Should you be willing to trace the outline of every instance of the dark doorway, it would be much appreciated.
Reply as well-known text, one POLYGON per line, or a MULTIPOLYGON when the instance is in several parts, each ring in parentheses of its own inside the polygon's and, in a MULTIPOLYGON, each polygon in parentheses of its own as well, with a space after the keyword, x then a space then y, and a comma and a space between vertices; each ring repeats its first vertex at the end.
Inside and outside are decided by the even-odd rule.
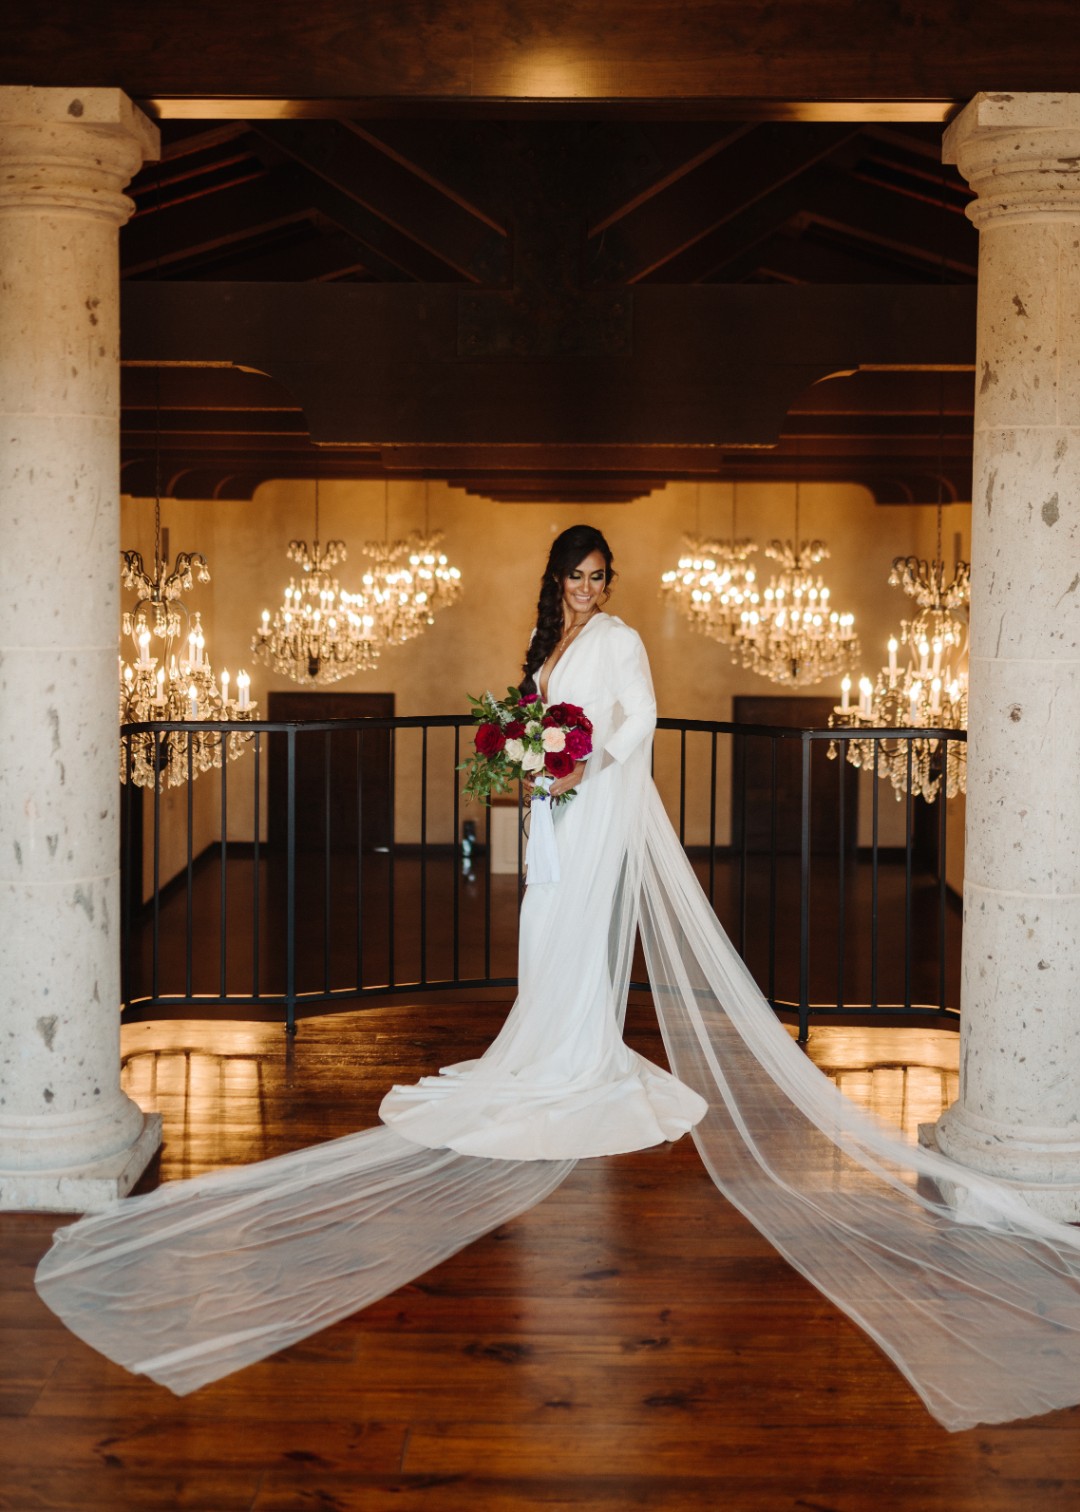
MULTIPOLYGON (((391 841, 391 733, 384 728, 361 731, 301 731, 296 741, 296 832, 298 849, 324 850, 328 836, 331 852, 355 851, 361 810, 360 840, 362 851, 386 849, 391 841)), ((267 700, 270 721, 316 721, 392 717, 396 709, 394 693, 335 693, 316 691, 271 691, 267 700)), ((268 766, 269 845, 285 846, 287 833, 287 744, 282 734, 272 734, 268 766)))
MULTIPOLYGON (((768 852, 773 834, 773 747, 775 743, 775 832, 777 852, 785 854, 799 853, 801 841, 802 805, 802 743, 796 739, 770 741, 761 737, 748 737, 735 740, 732 770, 732 827, 735 844, 741 847, 745 823, 747 852, 768 852)), ((839 846, 841 790, 843 794, 844 852, 855 852, 857 837, 858 773, 845 761, 827 759, 827 741, 811 743, 811 846, 815 855, 835 854, 839 846)), ((733 701, 734 722, 796 728, 825 728, 836 700, 827 696, 736 696, 733 701)))

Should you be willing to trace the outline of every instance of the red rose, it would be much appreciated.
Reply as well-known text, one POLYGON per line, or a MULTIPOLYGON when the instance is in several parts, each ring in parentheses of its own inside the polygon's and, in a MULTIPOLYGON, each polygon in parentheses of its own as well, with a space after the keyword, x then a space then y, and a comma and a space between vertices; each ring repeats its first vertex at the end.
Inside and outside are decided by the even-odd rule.
POLYGON ((505 745, 506 738, 499 726, 493 723, 486 723, 480 726, 475 737, 475 747, 480 756, 491 757, 497 755, 505 745))
POLYGON ((519 739, 523 737, 525 732, 525 723, 519 720, 509 720, 504 728, 503 732, 507 739, 519 739))
POLYGON ((545 767, 547 772, 555 778, 567 776, 572 772, 575 764, 574 758, 565 749, 562 751, 545 753, 545 767))
POLYGON ((580 729, 588 733, 592 732, 592 724, 580 707, 567 703, 559 703, 550 707, 542 723, 546 725, 580 729))
POLYGON ((592 742, 590 734, 579 728, 572 728, 567 731, 564 751, 575 760, 588 756, 592 750, 592 742))

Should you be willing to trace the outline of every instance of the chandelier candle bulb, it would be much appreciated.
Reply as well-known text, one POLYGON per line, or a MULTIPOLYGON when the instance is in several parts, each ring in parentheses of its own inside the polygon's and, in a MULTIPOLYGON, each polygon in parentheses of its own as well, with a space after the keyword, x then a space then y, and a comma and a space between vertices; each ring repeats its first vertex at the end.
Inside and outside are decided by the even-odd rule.
POLYGON ((934 677, 931 683, 931 713, 938 714, 941 710, 941 699, 942 683, 940 677, 934 677))
POLYGON ((247 711, 250 706, 249 692, 250 686, 250 677, 245 671, 241 671, 237 677, 238 699, 238 707, 240 711, 247 711))
POLYGON ((935 679, 939 676, 941 669, 942 647, 942 643, 940 639, 935 638, 933 642, 933 661, 932 672, 935 679))
POLYGON ((193 683, 189 685, 188 693, 189 705, 189 719, 195 722, 198 718, 198 691, 196 685, 193 683))
POLYGON ((870 716, 872 704, 871 706, 872 683, 868 677, 864 676, 860 679, 860 711, 861 715, 870 716))
POLYGON ((150 633, 148 629, 144 629, 138 634, 139 654, 138 666, 145 669, 150 668, 153 664, 149 655, 150 633))
POLYGON ((918 648, 920 656, 919 677, 926 678, 929 674, 929 654, 930 650, 928 642, 923 639, 918 648))
POLYGON ((898 644, 896 637, 890 637, 888 643, 889 671, 889 684, 890 688, 895 687, 898 674, 897 658, 898 644))
POLYGON ((847 712, 850 706, 850 700, 851 680, 850 676, 845 675, 841 682, 841 707, 842 711, 847 712))
POLYGON ((229 691, 230 675, 226 669, 221 674, 221 695, 223 707, 228 707, 229 699, 229 691))
POLYGON ((165 674, 164 668, 158 668, 156 675, 156 694, 154 699, 154 703, 159 706, 164 706, 166 701, 164 692, 165 674))

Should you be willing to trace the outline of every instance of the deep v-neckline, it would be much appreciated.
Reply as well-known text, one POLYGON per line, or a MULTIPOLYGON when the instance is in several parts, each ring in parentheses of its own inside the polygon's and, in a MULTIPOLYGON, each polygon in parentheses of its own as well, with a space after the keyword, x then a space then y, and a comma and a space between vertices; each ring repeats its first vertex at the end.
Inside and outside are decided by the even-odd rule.
POLYGON ((556 659, 548 671, 546 681, 546 687, 542 684, 543 667, 538 674, 537 683, 542 703, 547 705, 552 678, 576 645, 580 643, 587 631, 589 626, 604 615, 602 610, 597 610, 582 626, 579 632, 565 649, 556 659))

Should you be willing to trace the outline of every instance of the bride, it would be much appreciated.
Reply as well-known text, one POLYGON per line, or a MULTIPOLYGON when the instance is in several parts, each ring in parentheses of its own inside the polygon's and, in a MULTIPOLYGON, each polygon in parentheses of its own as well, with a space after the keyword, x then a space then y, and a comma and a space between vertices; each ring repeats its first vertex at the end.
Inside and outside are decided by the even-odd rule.
POLYGON ((649 772, 655 707, 645 651, 636 632, 603 610, 613 577, 611 551, 598 531, 574 526, 551 547, 525 667, 528 690, 583 706, 594 725, 594 753, 555 786, 579 791, 555 816, 561 881, 529 885, 521 914, 518 1001, 486 1054, 386 1094, 382 1126, 259 1164, 166 1185, 63 1228, 36 1273, 40 1295, 78 1335, 119 1363, 182 1394, 266 1356, 379 1298, 541 1199, 569 1175, 577 1158, 641 1148, 691 1132, 713 1181, 795 1267, 875 1339, 942 1423, 951 1430, 1032 1415, 1080 1401, 1080 1232, 1032 1211, 1009 1186, 907 1142, 848 1101, 807 1059, 778 1021, 721 928, 666 817, 649 772), (672 1075, 633 1053, 620 1038, 634 945, 639 930, 672 1075))
POLYGON ((575 789, 575 799, 554 809, 561 881, 528 885, 519 920, 519 997, 499 1036, 480 1060, 452 1066, 412 1087, 394 1087, 379 1111, 383 1121, 416 1143, 505 1159, 552 1159, 617 1154, 680 1137, 706 1114, 704 1098, 629 1049, 620 1036, 636 922, 626 883, 640 869, 632 852, 656 711, 645 651, 636 632, 602 609, 611 591, 612 551, 599 530, 577 525, 554 541, 541 583, 536 626, 526 657, 522 693, 538 692, 544 703, 570 702, 585 710, 593 724, 594 754, 551 785, 553 797, 575 789))

